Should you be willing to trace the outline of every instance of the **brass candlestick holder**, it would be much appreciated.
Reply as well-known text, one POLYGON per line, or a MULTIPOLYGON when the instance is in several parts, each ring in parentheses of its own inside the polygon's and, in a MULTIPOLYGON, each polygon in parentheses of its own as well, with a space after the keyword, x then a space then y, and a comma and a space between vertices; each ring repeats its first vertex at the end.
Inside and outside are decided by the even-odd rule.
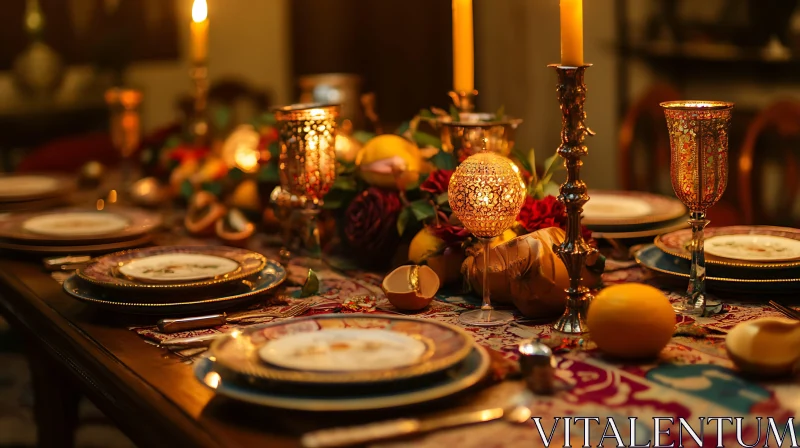
POLYGON ((196 64, 190 71, 190 76, 192 80, 194 89, 194 111, 193 115, 190 119, 190 130, 195 139, 196 146, 204 146, 208 143, 209 127, 207 116, 207 109, 209 85, 208 74, 208 68, 206 62, 201 62, 196 64))
POLYGON ((445 117, 438 120, 443 151, 455 154, 459 163, 467 158, 484 150, 500 154, 507 157, 511 154, 515 141, 515 130, 523 120, 506 116, 498 117, 493 114, 483 113, 461 112, 459 121, 454 121, 449 117, 445 117))
POLYGON ((589 153, 584 143, 585 137, 595 135, 585 124, 586 116, 584 109, 586 90, 584 79, 585 71, 591 64, 574 67, 555 65, 549 65, 556 70, 558 78, 557 92, 562 116, 561 144, 558 149, 558 154, 564 159, 567 172, 567 178, 560 188, 559 200, 566 206, 567 222, 566 238, 562 244, 554 248, 565 265, 569 276, 569 286, 567 290, 567 303, 565 312, 554 325, 554 329, 564 333, 579 334, 588 331, 585 318, 592 297, 587 288, 580 285, 582 269, 588 257, 596 251, 584 241, 581 232, 581 217, 584 205, 589 199, 586 185, 580 178, 581 158, 589 153))
POLYGON ((478 90, 473 90, 471 91, 450 91, 448 94, 452 100, 454 105, 460 112, 464 113, 468 113, 473 111, 475 107, 475 98, 478 94, 478 90))

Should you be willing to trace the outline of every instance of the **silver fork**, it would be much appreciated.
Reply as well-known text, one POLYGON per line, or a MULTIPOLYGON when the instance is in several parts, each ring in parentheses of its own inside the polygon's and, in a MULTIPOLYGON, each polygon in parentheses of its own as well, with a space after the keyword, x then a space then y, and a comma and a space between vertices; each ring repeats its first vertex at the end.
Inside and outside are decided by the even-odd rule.
POLYGON ((310 301, 296 304, 283 311, 253 311, 238 313, 231 315, 225 313, 210 315, 183 318, 165 319, 161 319, 156 323, 160 331, 168 334, 197 329, 219 326, 227 324, 240 322, 247 319, 273 317, 274 318, 284 318, 293 317, 303 313, 312 307, 316 303, 310 301))

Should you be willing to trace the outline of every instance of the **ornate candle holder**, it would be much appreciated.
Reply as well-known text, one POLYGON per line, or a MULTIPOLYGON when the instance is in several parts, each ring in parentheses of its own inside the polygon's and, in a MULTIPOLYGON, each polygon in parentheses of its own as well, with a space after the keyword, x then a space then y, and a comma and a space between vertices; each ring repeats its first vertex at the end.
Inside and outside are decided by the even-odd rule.
POLYGON ((726 190, 728 173, 728 139, 733 103, 717 101, 674 101, 662 103, 669 131, 671 150, 671 179, 674 193, 690 211, 689 223, 692 229, 690 281, 684 302, 675 306, 676 310, 687 314, 704 316, 721 311, 721 302, 712 302, 705 295, 704 229, 709 222, 706 218, 706 211, 718 201, 726 190))
POLYGON ((105 99, 110 111, 110 126, 112 142, 121 157, 121 171, 122 178, 119 193, 127 200, 132 186, 132 156, 140 144, 141 128, 139 108, 142 100, 142 93, 136 89, 116 88, 105 91, 105 99))
POLYGON ((452 100, 454 105, 460 112, 465 113, 469 113, 473 111, 475 106, 475 98, 478 94, 478 90, 473 90, 471 91, 450 91, 448 94, 452 100))
POLYGON ((281 185, 283 190, 299 198, 299 207, 307 219, 307 241, 312 241, 311 253, 314 258, 321 258, 321 248, 317 221, 317 217, 323 204, 323 198, 331 188, 336 176, 336 154, 335 150, 336 128, 336 119, 339 115, 340 107, 336 105, 314 104, 298 104, 276 109, 276 118, 278 122, 280 146, 281 151, 279 161, 281 185))
POLYGON ((567 304, 565 312, 554 325, 555 330, 566 333, 579 334, 587 331, 586 314, 592 297, 587 288, 580 285, 582 269, 587 259, 595 250, 584 241, 581 232, 581 217, 584 205, 589 199, 586 185, 580 178, 581 158, 589 153, 584 143, 585 137, 595 135, 585 124, 586 116, 584 105, 586 97, 586 89, 584 76, 589 64, 577 67, 550 65, 556 70, 558 77, 558 99, 562 113, 561 144, 558 149, 558 154, 564 159, 567 170, 567 178, 560 188, 559 200, 566 206, 567 222, 566 236, 563 243, 554 249, 565 264, 569 277, 569 286, 567 290, 567 304))
POLYGON ((516 129, 523 120, 505 116, 497 118, 494 114, 482 113, 461 112, 459 121, 453 121, 448 117, 439 120, 439 122, 443 151, 455 153, 459 162, 484 150, 508 157, 514 146, 514 135, 516 129))
POLYGON ((202 63, 197 63, 190 71, 190 76, 192 80, 194 89, 194 113, 190 120, 190 130, 195 139, 196 146, 204 146, 208 143, 209 127, 207 116, 207 102, 209 87, 207 63, 202 63))

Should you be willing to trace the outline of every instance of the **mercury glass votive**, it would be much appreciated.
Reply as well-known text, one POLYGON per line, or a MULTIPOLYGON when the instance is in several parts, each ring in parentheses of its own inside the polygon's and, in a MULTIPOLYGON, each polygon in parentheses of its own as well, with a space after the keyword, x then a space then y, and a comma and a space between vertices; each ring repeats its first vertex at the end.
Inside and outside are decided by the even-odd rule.
POLYGON ((280 152, 279 163, 281 186, 283 190, 301 199, 302 210, 306 215, 308 224, 309 240, 314 242, 314 247, 310 248, 313 257, 317 258, 321 257, 321 251, 317 221, 318 214, 323 204, 323 198, 331 188, 336 176, 336 121, 340 112, 340 106, 327 104, 296 104, 277 109, 275 114, 279 132, 280 152))
POLYGON ((483 269, 482 278, 483 300, 481 309, 463 313, 458 317, 461 322, 468 325, 491 326, 503 324, 513 319, 513 315, 508 312, 494 310, 491 304, 487 273, 489 269, 489 245, 491 241, 513 225, 524 202, 526 189, 518 167, 509 159, 493 152, 483 151, 469 157, 458 166, 452 176, 448 188, 449 203, 453 212, 465 227, 483 243, 483 269))
POLYGON ((523 120, 509 117, 498 118, 494 114, 480 113, 459 113, 460 121, 454 121, 448 117, 439 121, 443 151, 456 154, 458 161, 462 161, 467 158, 484 150, 497 153, 505 156, 509 156, 514 146, 514 135, 516 129, 523 120))
POLYGON ((665 113, 671 146, 671 179, 674 193, 690 211, 689 223, 692 228, 690 282, 684 301, 675 307, 677 311, 687 314, 704 316, 721 310, 721 303, 709 301, 705 293, 704 229, 709 222, 706 218, 706 210, 716 204, 726 190, 728 173, 729 132, 733 103, 717 101, 674 101, 661 103, 665 113))

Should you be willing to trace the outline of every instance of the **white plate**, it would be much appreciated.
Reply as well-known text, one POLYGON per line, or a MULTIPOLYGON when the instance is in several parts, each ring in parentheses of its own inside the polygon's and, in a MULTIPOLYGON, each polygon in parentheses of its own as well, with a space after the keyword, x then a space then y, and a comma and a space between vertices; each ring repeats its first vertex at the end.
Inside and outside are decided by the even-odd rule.
POLYGON ((109 234, 122 231, 131 223, 128 218, 109 212, 73 212, 69 213, 60 213, 37 216, 27 220, 21 225, 24 230, 34 233, 53 236, 85 236, 109 234))
POLYGON ((240 266, 238 262, 228 258, 210 255, 185 253, 155 255, 134 260, 121 266, 118 272, 128 277, 141 280, 165 282, 172 281, 192 281, 220 277, 238 270, 240 266))
POLYGON ((411 336, 394 331, 378 329, 332 329, 320 331, 293 334, 268 342, 259 351, 259 356, 266 362, 283 367, 298 370, 341 372, 400 368, 419 363, 428 350, 424 342, 411 336))
POLYGON ((591 199, 584 206, 584 216, 588 219, 606 220, 613 219, 629 219, 642 217, 646 216, 652 212, 652 206, 645 200, 633 197, 618 195, 596 194, 591 194, 591 199))
POLYGON ((14 176, 0 177, 0 198, 23 196, 37 196, 53 192, 58 189, 60 182, 55 178, 43 176, 24 175, 22 176, 14 176))
POLYGON ((705 242, 705 251, 709 254, 724 258, 751 261, 786 261, 800 258, 800 241, 778 236, 758 234, 739 234, 737 235, 721 235, 708 238, 705 242))

